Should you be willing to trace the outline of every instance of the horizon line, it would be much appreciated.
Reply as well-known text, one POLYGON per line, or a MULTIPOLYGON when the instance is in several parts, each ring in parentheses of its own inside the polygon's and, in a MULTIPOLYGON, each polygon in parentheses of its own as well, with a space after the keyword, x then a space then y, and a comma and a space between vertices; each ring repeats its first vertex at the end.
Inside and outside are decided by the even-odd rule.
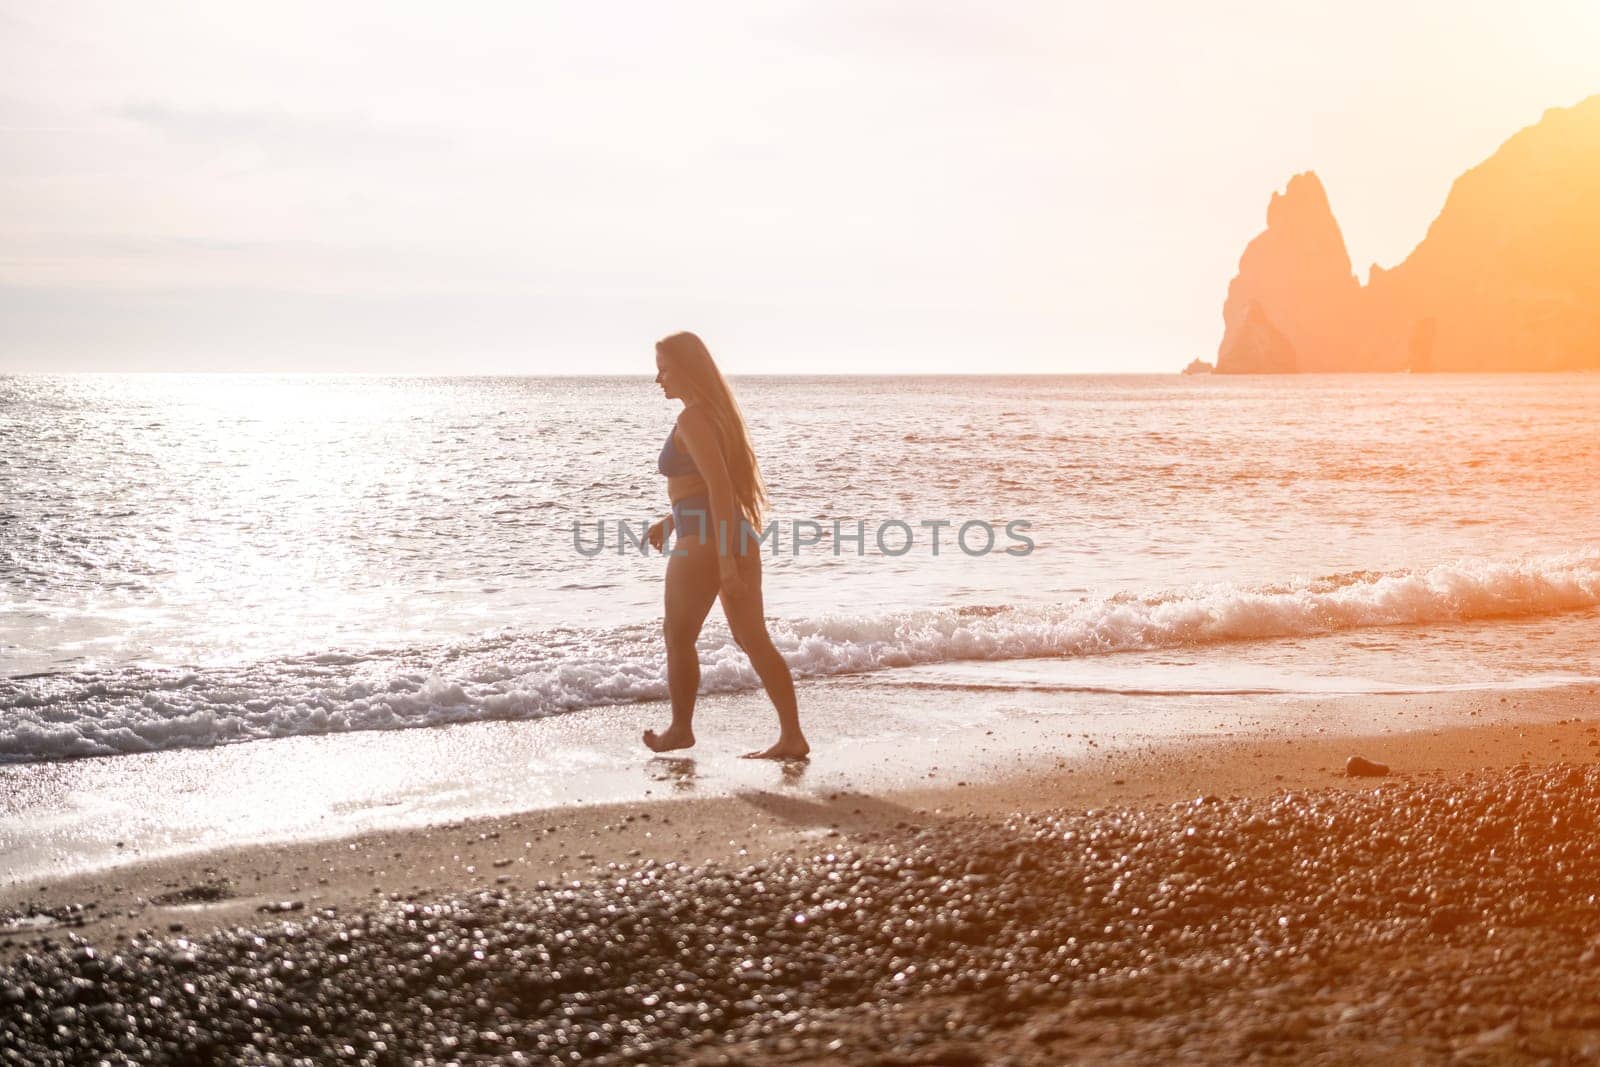
MULTIPOLYGON (((281 376, 326 377, 422 378, 552 378, 560 379, 627 378, 653 378, 648 372, 543 373, 529 372, 306 371, 302 370, 147 370, 73 370, 51 371, 25 370, 12 371, 0 370, 0 377, 39 377, 157 375, 222 377, 281 376)), ((853 371, 817 372, 724 372, 724 376, 737 378, 784 377, 927 377, 1062 377, 1085 376, 1184 376, 1181 371, 1131 371, 853 371)))

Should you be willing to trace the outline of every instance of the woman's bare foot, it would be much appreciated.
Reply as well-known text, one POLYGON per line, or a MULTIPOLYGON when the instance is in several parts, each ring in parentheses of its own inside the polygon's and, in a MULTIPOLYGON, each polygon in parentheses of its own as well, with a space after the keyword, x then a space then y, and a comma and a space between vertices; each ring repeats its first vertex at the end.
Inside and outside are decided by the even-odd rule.
POLYGON ((658 753, 688 748, 695 744, 695 738, 690 728, 673 726, 659 734, 652 730, 646 730, 643 734, 643 740, 647 747, 658 753))
POLYGON ((743 759, 800 760, 807 759, 810 751, 809 744, 802 737, 794 739, 781 738, 775 745, 764 751, 745 753, 743 759))

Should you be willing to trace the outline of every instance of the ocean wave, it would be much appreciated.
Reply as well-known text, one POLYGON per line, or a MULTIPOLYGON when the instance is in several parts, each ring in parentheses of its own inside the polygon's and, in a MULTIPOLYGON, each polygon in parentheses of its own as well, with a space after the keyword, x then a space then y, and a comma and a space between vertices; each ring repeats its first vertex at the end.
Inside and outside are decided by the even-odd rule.
MULTIPOLYGON (((653 624, 606 629, 554 628, 530 634, 500 634, 465 644, 358 653, 338 650, 235 667, 153 670, 145 667, 0 679, 0 762, 38 761, 214 745, 287 736, 428 726, 472 721, 533 719, 582 708, 667 698, 659 629, 653 624)), ((1551 615, 1600 607, 1600 552, 1503 560, 1458 560, 1419 570, 1346 573, 1269 586, 1243 587, 1225 584, 1094 597, 1042 608, 977 605, 888 613, 841 614, 773 623, 773 638, 799 677, 851 674, 942 662, 1079 656, 1309 636, 1353 629, 1551 615)), ((702 692, 727 692, 754 688, 759 680, 724 628, 712 626, 701 636, 702 692)))

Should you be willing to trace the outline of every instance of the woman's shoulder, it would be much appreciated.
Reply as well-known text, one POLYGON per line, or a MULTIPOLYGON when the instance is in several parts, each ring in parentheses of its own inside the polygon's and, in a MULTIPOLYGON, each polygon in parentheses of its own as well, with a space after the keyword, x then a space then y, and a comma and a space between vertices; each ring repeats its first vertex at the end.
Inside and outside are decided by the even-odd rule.
POLYGON ((675 423, 675 429, 681 430, 687 428, 709 428, 720 433, 718 425, 708 406, 701 404, 693 404, 685 407, 679 414, 675 423))

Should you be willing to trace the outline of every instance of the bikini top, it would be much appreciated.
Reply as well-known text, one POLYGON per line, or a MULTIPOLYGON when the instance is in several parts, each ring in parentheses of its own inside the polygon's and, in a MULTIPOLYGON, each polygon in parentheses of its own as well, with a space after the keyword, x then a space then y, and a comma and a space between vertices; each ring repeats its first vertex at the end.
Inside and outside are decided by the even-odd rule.
MULTIPOLYGON (((669 478, 700 474, 692 457, 687 450, 681 450, 675 445, 676 423, 669 433, 658 459, 658 472, 669 478)), ((720 427, 718 433, 720 440, 720 427)))
POLYGON ((675 435, 676 431, 675 427, 669 433, 658 459, 658 473, 670 478, 699 473, 697 467, 688 451, 680 451, 675 444, 675 435))

